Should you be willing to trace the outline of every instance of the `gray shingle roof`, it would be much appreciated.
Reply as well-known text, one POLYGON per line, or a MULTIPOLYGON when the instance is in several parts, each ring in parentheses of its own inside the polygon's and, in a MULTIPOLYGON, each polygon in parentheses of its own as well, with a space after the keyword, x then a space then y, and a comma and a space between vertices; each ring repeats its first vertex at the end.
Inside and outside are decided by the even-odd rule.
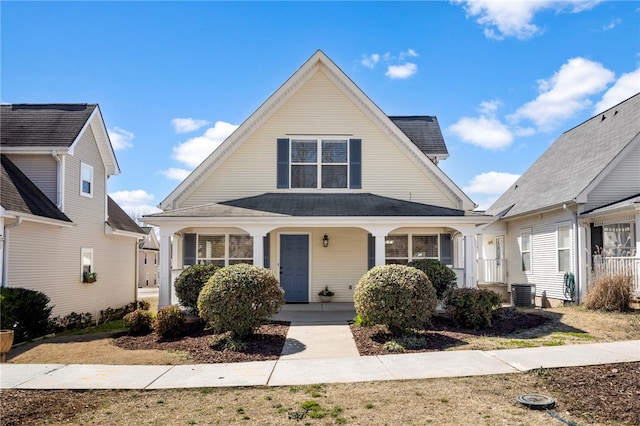
POLYGON ((83 127, 97 106, 96 104, 13 104, 13 105, 0 105, 0 142, 1 146, 30 147, 38 146, 49 147, 68 147, 73 143, 83 127))
POLYGON ((109 226, 115 229, 123 231, 144 234, 146 234, 129 215, 110 197, 108 197, 108 222, 109 226))
POLYGON ((602 113, 563 133, 521 177, 486 211, 493 216, 509 208, 504 217, 509 217, 536 211, 574 201, 603 171, 620 152, 640 135, 640 92, 630 98, 602 113))
POLYGON ((394 199, 366 193, 358 194, 318 194, 296 193, 267 193, 261 195, 219 203, 174 210, 147 216, 152 217, 255 217, 278 216, 317 217, 359 217, 368 216, 377 217, 390 216, 397 217, 420 216, 465 216, 464 211, 436 206, 394 199))
POLYGON ((64 214, 58 208, 19 168, 4 155, 0 155, 0 204, 5 210, 28 214, 46 218, 59 220, 67 222, 73 222, 64 214))
POLYGON ((448 156, 448 151, 437 120, 436 116, 388 116, 396 125, 424 154, 430 157, 435 156, 448 156))

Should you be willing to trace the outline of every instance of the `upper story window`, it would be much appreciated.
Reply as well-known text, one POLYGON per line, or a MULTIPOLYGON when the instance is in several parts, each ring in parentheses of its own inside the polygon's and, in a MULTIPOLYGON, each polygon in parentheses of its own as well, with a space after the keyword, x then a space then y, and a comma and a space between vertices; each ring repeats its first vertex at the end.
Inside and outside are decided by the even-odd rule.
POLYGON ((301 189, 357 189, 361 188, 361 139, 315 138, 297 138, 295 139, 278 139, 277 188, 301 189))
POLYGON ((80 194, 89 197, 93 197, 93 167, 85 163, 81 163, 80 189, 80 194))

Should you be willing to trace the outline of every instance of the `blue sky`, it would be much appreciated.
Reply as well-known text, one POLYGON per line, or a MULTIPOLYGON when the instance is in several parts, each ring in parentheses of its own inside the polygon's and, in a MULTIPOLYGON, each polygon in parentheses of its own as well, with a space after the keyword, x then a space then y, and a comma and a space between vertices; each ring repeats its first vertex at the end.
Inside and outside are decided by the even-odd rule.
POLYGON ((109 180, 109 193, 130 213, 149 213, 200 162, 320 48, 388 115, 437 115, 451 156, 439 165, 481 208, 486 208, 563 132, 640 91, 640 1, 519 1, 505 2, 481 1, 418 2, 1 2, 0 102, 7 103, 99 103, 123 173, 109 180))

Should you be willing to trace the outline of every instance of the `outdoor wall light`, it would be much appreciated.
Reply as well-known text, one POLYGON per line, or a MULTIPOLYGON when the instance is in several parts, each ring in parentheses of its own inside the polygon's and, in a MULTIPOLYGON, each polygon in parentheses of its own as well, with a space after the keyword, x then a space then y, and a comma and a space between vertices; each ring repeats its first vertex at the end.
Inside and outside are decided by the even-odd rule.
POLYGON ((329 243, 329 239, 327 235, 328 234, 324 234, 322 241, 323 247, 328 247, 329 243))

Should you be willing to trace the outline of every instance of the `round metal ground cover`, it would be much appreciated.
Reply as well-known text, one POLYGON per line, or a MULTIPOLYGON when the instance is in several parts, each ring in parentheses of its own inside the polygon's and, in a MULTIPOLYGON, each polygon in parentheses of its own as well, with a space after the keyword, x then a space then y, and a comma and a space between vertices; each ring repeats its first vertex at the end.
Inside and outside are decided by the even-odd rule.
POLYGON ((555 400, 549 396, 538 394, 523 394, 517 396, 516 401, 532 409, 542 410, 547 409, 553 408, 555 405, 555 400))

